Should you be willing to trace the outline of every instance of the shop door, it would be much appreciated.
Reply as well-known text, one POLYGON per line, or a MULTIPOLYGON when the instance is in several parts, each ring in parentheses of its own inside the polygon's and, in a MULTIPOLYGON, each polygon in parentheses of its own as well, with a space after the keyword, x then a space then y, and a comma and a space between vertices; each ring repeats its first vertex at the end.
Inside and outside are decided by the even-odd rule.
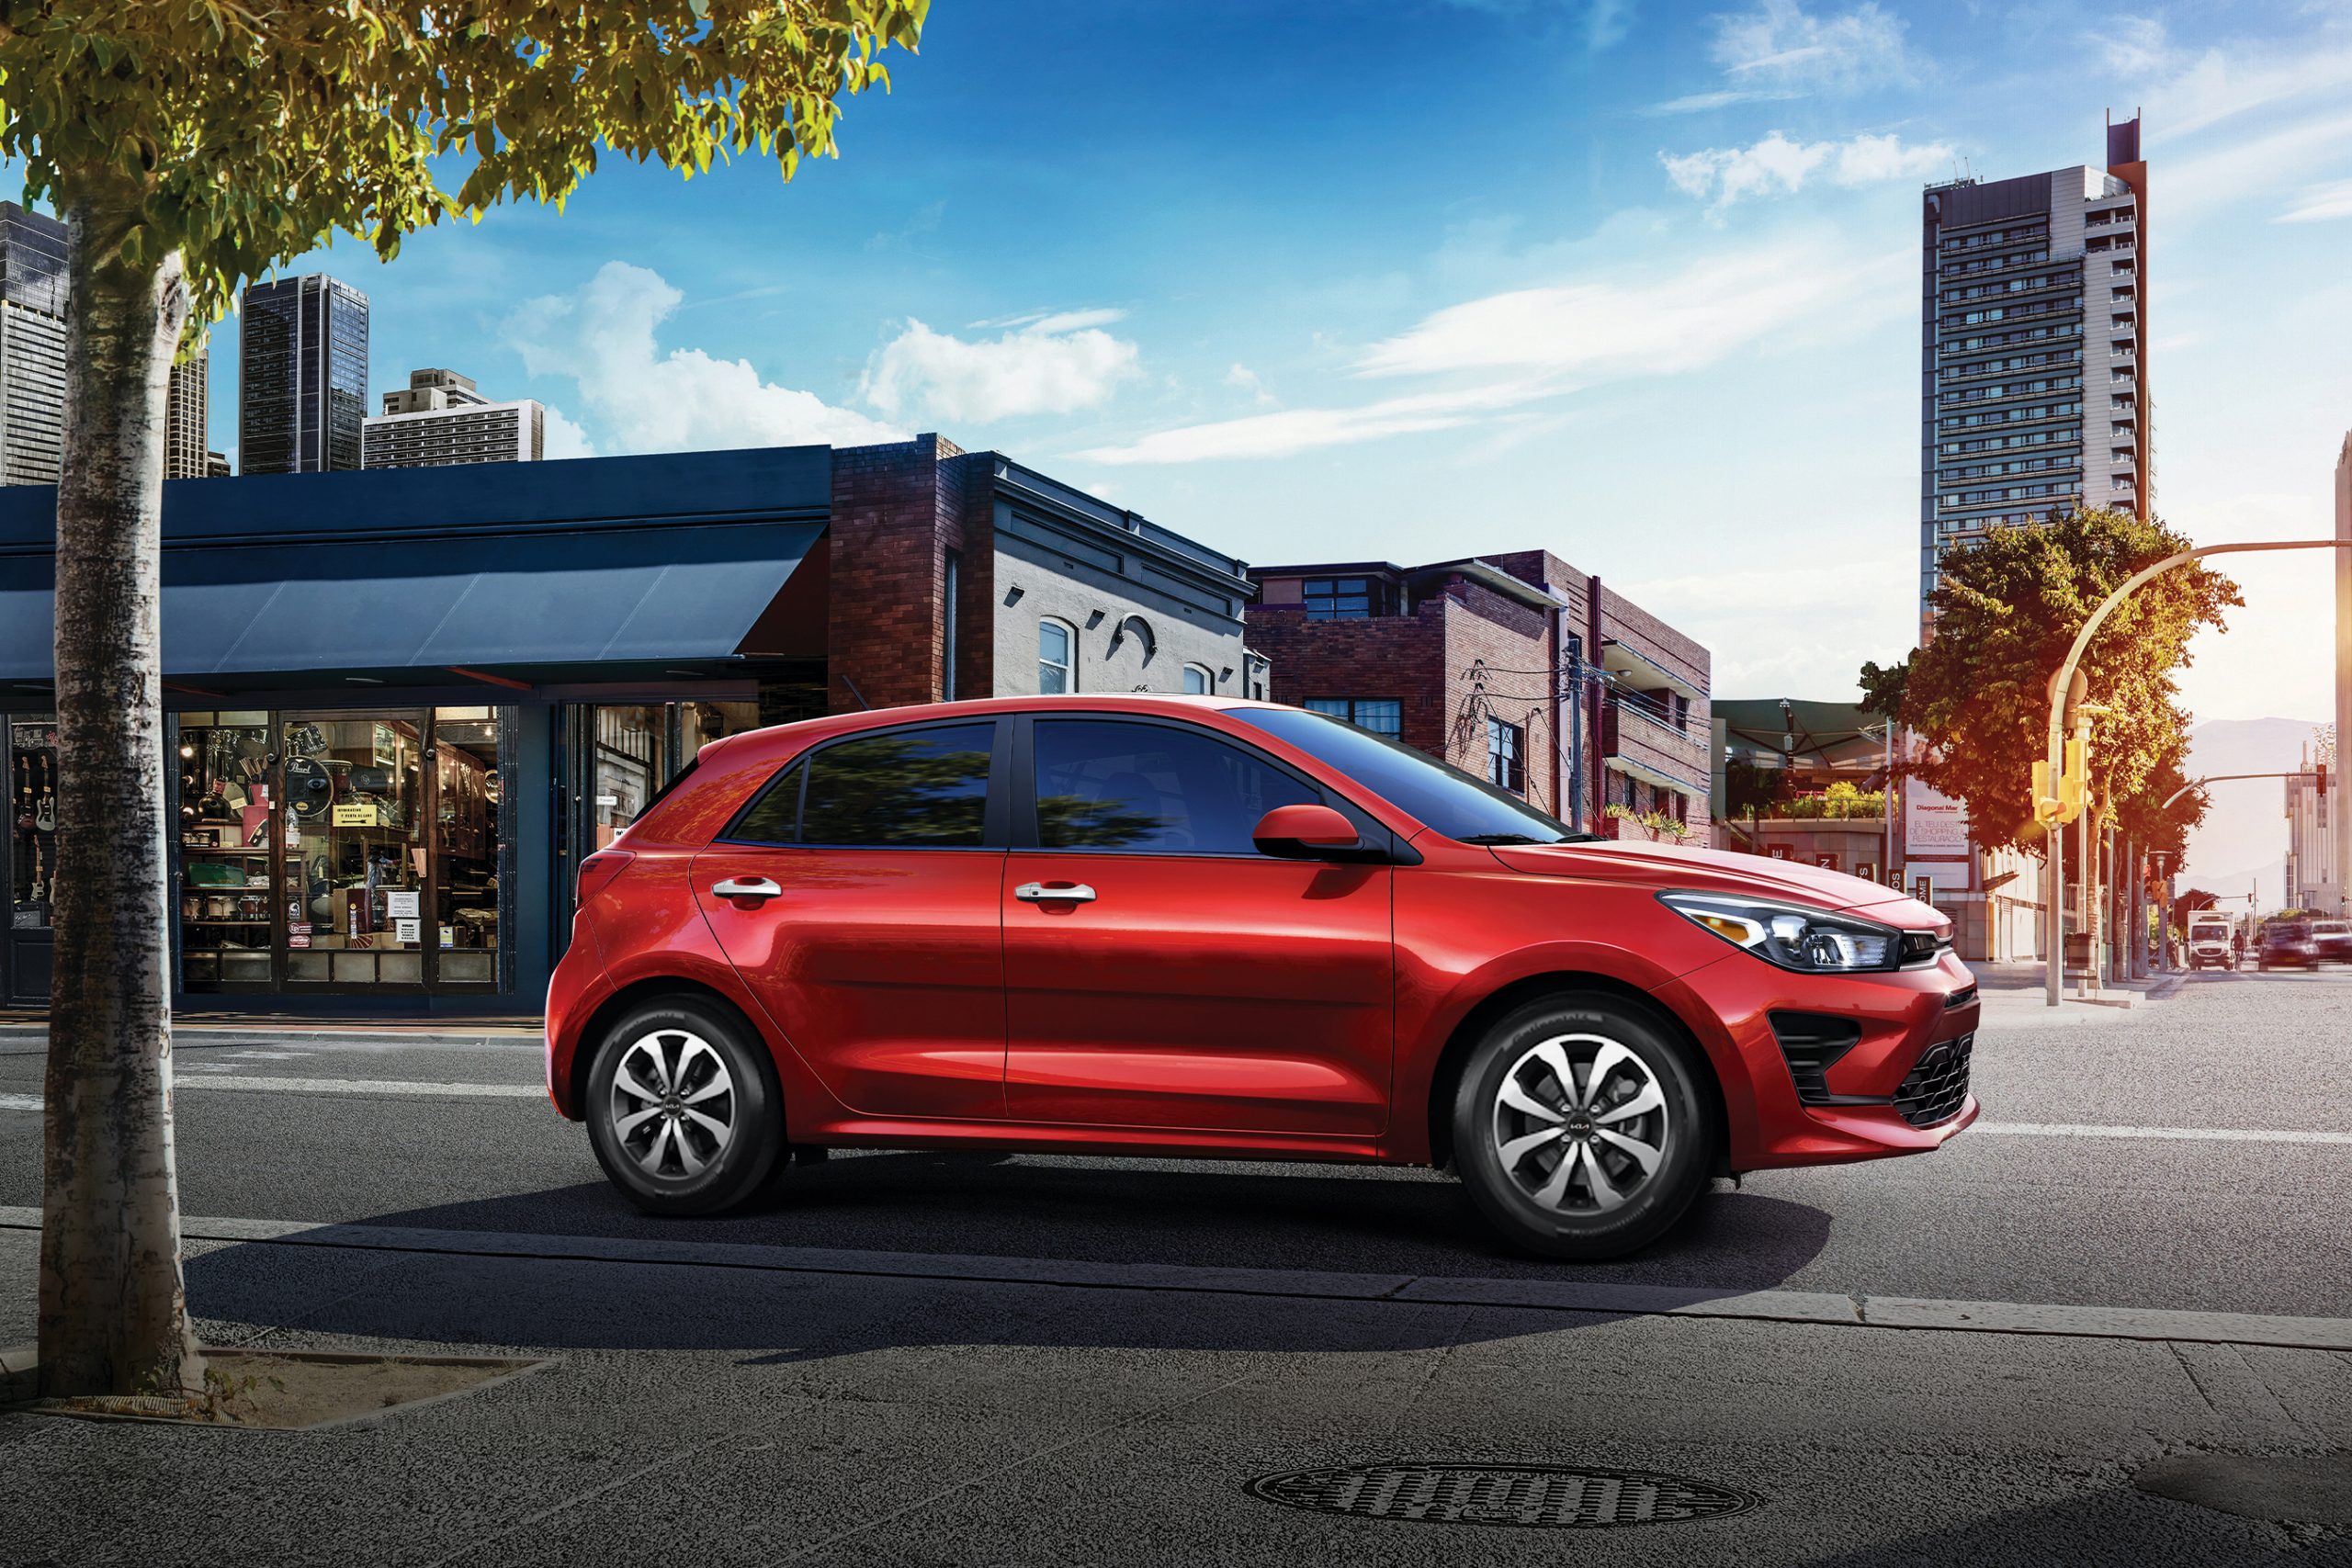
POLYGON ((433 805, 434 771, 426 766, 427 714, 422 709, 369 713, 293 713, 282 717, 279 773, 284 805, 284 888, 272 911, 283 915, 288 987, 331 986, 337 989, 422 989, 426 984, 428 953, 438 932, 425 829, 433 805))

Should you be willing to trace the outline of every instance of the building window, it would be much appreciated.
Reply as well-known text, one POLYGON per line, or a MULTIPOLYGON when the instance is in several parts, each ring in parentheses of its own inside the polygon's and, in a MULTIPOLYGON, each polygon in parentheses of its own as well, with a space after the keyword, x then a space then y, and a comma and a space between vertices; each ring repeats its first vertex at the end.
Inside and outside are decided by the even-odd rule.
POLYGON ((1487 778, 1498 787, 1515 793, 1524 793, 1524 781, 1521 756, 1524 734, 1521 727, 1510 724, 1490 716, 1487 720, 1487 778))
POLYGON ((1214 692, 1216 682, 1214 672, 1204 667, 1197 665, 1186 665, 1183 670, 1183 692, 1188 694, 1208 694, 1214 692))
POLYGON ((1302 591, 1306 617, 1310 620, 1331 620, 1369 618, 1372 613, 1371 583, 1364 578, 1306 579, 1302 591))
POLYGON ((957 666, 959 637, 958 603, 960 581, 960 554, 953 549, 944 552, 943 571, 943 654, 940 687, 943 701, 957 701, 957 666))
POLYGON ((1065 694, 1076 690, 1074 650, 1076 644, 1076 631, 1068 623, 1046 618, 1039 623, 1039 691, 1041 694, 1065 694))
POLYGON ((1392 699, 1309 698, 1302 705, 1310 711, 1329 715, 1391 739, 1401 739, 1401 701, 1392 699))

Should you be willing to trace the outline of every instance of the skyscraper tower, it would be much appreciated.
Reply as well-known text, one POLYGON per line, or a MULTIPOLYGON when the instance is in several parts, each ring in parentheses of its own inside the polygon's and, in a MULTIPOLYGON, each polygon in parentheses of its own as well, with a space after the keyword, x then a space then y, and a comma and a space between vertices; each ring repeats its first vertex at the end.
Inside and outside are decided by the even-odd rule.
POLYGON ((55 484, 59 478, 62 455, 62 422, 65 386, 65 319, 68 292, 66 225, 13 202, 0 202, 0 484, 55 484))
POLYGON ((2151 515, 2154 483, 2148 378, 2146 177, 2136 118, 2108 126, 2106 168, 2081 165, 1991 182, 1966 179, 1929 187, 1923 197, 1923 252, 1920 623, 1923 640, 1931 627, 1926 597, 1936 587, 1942 551, 1999 525, 2038 525, 2077 504, 2114 506, 2151 515))
POLYGON ((249 286, 243 297, 240 334, 239 455, 241 471, 249 474, 351 470, 362 467, 362 424, 367 415, 368 302, 365 294, 322 273, 249 286))
POLYGON ((164 475, 165 479, 205 478, 208 471, 209 352, 199 351, 184 363, 175 365, 170 372, 167 410, 164 475))

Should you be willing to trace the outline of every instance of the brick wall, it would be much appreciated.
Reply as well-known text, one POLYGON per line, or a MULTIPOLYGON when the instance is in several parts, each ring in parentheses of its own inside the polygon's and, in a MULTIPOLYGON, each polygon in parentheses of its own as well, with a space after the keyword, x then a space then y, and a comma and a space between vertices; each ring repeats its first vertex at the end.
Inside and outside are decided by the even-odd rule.
POLYGON ((947 625, 943 611, 948 550, 958 554, 958 649, 956 681, 959 694, 986 694, 992 678, 989 642, 993 534, 988 507, 989 465, 933 434, 905 442, 834 451, 830 532, 829 704, 832 712, 854 711, 865 703, 877 708, 940 700, 947 625))
POLYGON ((1448 728, 1445 676, 1447 661, 1444 606, 1432 604, 1423 615, 1341 621, 1308 621, 1302 608, 1255 606, 1249 615, 1247 637, 1250 646, 1271 661, 1270 700, 1297 706, 1311 698, 1394 699, 1400 703, 1403 742, 1436 755, 1445 755, 1448 728))

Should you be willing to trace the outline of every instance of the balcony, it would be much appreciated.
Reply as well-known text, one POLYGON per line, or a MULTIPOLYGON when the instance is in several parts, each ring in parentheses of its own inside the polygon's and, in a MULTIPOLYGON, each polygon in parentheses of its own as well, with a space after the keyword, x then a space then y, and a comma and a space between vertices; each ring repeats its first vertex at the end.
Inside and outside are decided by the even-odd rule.
POLYGON ((1658 786, 1679 791, 1702 802, 1708 797, 1711 763, 1707 734, 1694 722, 1679 729, 1642 699, 1611 693, 1603 708, 1600 737, 1600 751, 1608 765, 1658 786))

